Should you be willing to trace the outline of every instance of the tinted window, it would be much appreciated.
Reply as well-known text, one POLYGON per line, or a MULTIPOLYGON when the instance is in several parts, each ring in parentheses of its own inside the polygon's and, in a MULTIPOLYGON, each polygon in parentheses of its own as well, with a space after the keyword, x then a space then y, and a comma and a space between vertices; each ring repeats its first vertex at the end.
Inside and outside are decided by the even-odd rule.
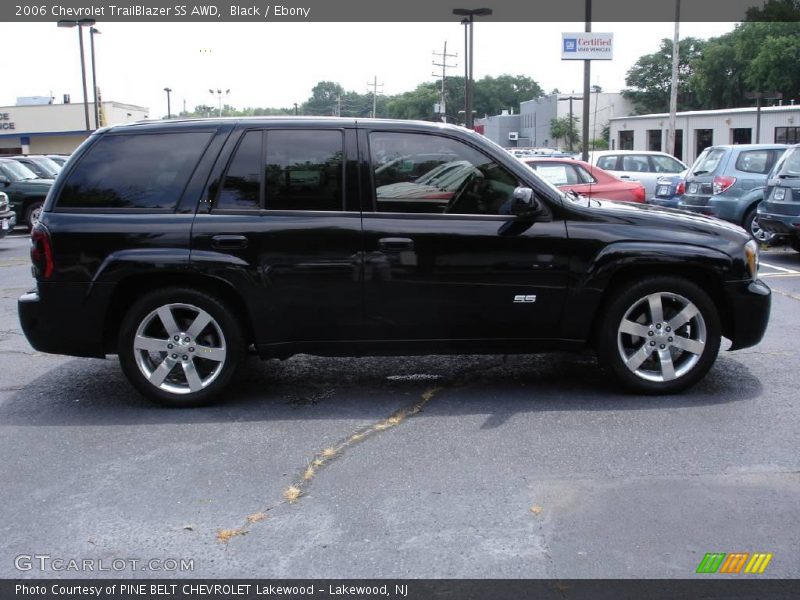
POLYGON ((377 210, 383 212, 477 214, 509 214, 514 190, 518 184, 516 178, 496 162, 472 147, 447 137, 419 134, 377 132, 370 134, 370 149, 372 156, 377 210), (410 179, 402 173, 386 166, 401 163, 417 164, 422 162, 421 156, 430 168, 425 173, 410 179))
POLYGON ((266 193, 266 208, 274 210, 314 210, 335 211, 343 209, 343 135, 341 131, 321 130, 277 130, 267 132, 265 173, 266 193))
POLYGON ((735 165, 736 170, 752 173, 765 174, 769 171, 773 163, 773 152, 768 150, 754 150, 741 152, 737 158, 735 165))
POLYGON ((239 144, 231 161, 215 205, 216 209, 260 209, 260 176, 262 160, 262 139, 263 135, 261 131, 250 131, 245 134, 239 144))
POLYGON ((190 176, 211 137, 212 133, 187 132, 175 133, 123 135, 107 135, 95 143, 70 174, 62 190, 58 203, 58 207, 141 209, 170 209, 175 207, 190 176))

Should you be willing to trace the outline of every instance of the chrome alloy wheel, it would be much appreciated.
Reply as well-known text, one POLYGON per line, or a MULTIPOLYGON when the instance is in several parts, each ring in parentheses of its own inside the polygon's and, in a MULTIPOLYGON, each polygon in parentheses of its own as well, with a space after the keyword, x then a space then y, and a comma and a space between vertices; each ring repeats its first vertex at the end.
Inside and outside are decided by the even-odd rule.
POLYGON ((691 371, 698 363, 706 346, 707 334, 705 321, 698 307, 680 294, 660 292, 647 295, 634 303, 623 316, 617 331, 617 347, 623 362, 630 371, 644 380, 656 382, 668 382, 679 378, 691 371))
POLYGON ((199 391, 209 386, 218 376, 222 370, 227 356, 225 338, 219 325, 208 312, 190 304, 175 303, 164 305, 149 313, 140 323, 133 340, 134 355, 137 366, 149 383, 163 391, 175 394, 187 394, 199 391))

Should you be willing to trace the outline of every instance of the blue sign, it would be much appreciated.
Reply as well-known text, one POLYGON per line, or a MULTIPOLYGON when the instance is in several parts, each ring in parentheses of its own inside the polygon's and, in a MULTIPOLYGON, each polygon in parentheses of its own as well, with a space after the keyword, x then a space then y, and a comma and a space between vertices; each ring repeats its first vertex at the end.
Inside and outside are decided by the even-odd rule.
POLYGON ((577 38, 564 38, 563 41, 564 46, 563 51, 566 52, 577 52, 577 38))

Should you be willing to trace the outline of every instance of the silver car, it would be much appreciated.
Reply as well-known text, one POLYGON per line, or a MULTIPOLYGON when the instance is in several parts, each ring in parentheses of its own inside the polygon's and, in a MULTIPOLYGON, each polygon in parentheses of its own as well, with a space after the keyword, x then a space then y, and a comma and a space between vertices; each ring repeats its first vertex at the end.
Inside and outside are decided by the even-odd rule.
POLYGON ((589 162, 594 165, 613 174, 623 180, 635 180, 641 182, 645 187, 646 198, 650 198, 655 195, 658 179, 666 175, 676 175, 687 169, 687 165, 667 153, 653 151, 612 150, 608 151, 597 151, 589 153, 589 162))

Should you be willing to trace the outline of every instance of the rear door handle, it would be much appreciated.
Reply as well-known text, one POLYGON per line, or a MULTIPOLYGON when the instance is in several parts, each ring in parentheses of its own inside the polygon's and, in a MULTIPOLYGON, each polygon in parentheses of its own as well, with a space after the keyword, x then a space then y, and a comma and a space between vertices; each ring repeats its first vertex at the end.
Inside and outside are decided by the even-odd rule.
POLYGON ((380 250, 398 251, 401 250, 413 250, 414 246, 413 240, 409 238, 391 237, 387 237, 378 239, 378 246, 380 250))
POLYGON ((248 241, 247 237, 240 235, 217 235, 212 237, 212 242, 211 244, 213 248, 222 250, 245 249, 248 245, 248 241))

